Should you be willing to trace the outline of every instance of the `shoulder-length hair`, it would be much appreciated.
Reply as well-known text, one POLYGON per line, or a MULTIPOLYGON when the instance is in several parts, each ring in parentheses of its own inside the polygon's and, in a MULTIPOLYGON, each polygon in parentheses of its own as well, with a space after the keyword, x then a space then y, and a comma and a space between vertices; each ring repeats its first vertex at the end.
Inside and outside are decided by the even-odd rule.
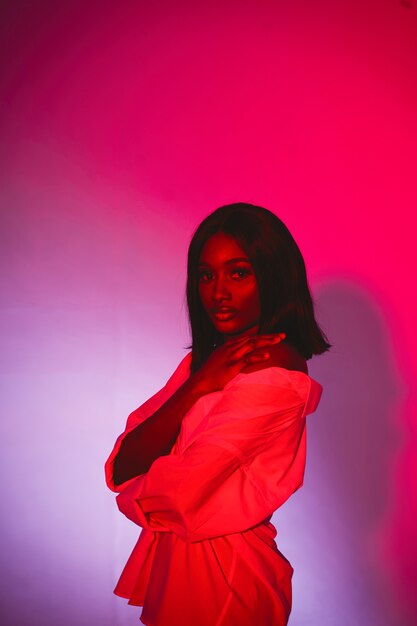
POLYGON ((186 292, 190 327, 192 338, 192 358, 191 371, 195 372, 202 366, 216 346, 223 344, 223 337, 215 328, 204 309, 199 296, 199 285, 198 264, 203 247, 210 237, 217 233, 221 232, 234 238, 247 255, 254 269, 258 285, 261 310, 259 334, 285 332, 287 341, 294 346, 305 359, 310 359, 315 354, 321 354, 330 348, 327 338, 315 320, 313 303, 307 280, 305 264, 301 253, 294 239, 285 224, 274 214, 265 208, 245 203, 235 203, 220 207, 205 218, 195 231, 188 250, 187 286, 186 292))

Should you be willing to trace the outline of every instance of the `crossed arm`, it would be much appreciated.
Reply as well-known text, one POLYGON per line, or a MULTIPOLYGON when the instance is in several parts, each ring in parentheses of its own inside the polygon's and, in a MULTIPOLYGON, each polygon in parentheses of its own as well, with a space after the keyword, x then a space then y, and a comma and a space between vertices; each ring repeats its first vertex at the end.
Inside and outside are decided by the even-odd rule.
POLYGON ((208 393, 220 390, 239 372, 249 373, 261 369, 272 367, 281 367, 291 370, 307 372, 306 362, 290 345, 282 341, 282 335, 260 335, 255 337, 247 337, 236 340, 222 346, 213 353, 201 370, 187 379, 157 411, 124 436, 119 450, 114 460, 113 479, 116 486, 120 485, 134 477, 146 473, 154 461, 161 456, 168 455, 179 434, 183 418, 199 398, 208 393))

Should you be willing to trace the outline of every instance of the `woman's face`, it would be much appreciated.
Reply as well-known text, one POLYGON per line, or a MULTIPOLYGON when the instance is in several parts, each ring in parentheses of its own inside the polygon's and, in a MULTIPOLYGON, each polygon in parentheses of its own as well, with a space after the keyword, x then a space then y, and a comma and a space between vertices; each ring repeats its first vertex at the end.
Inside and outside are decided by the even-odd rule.
POLYGON ((199 274, 199 292, 202 304, 216 329, 224 336, 225 341, 237 337, 258 332, 260 315, 260 307, 258 287, 253 267, 244 251, 233 238, 223 233, 217 233, 207 241, 200 255, 198 270, 199 274))

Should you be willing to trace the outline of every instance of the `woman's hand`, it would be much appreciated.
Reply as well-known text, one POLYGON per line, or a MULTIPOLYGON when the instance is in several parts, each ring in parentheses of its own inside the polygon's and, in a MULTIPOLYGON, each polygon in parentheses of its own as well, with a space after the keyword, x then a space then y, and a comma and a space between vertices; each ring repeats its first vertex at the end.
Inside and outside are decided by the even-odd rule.
POLYGON ((192 376, 190 381, 200 393, 205 394, 217 391, 222 390, 226 384, 246 367, 247 365, 268 360, 270 356, 267 348, 280 342, 285 338, 285 333, 258 335, 247 336, 231 340, 214 350, 202 367, 192 376))

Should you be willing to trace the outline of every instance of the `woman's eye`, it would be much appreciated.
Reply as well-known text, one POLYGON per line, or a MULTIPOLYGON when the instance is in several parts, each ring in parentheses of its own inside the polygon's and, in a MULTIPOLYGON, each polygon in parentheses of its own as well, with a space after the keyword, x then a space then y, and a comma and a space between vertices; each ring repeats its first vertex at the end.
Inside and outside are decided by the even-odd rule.
POLYGON ((209 281, 213 278, 213 274, 211 272, 205 271, 204 272, 200 272, 199 276, 199 280, 204 282, 208 282, 209 281))
POLYGON ((239 279, 243 279, 244 278, 250 274, 250 272, 248 269, 244 268, 235 268, 232 273, 232 277, 239 279))

